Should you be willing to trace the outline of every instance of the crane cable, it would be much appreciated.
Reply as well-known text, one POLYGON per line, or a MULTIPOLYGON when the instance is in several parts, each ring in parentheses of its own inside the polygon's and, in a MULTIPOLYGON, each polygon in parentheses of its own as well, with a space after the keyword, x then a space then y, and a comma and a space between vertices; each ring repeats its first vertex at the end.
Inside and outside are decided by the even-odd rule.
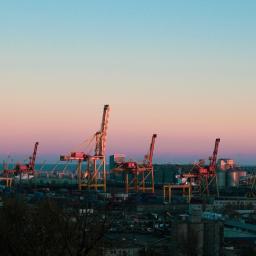
POLYGON ((95 137, 95 133, 92 137, 83 141, 79 144, 74 147, 73 148, 71 151, 68 152, 75 152, 81 149, 81 148, 85 148, 86 149, 90 147, 95 137))

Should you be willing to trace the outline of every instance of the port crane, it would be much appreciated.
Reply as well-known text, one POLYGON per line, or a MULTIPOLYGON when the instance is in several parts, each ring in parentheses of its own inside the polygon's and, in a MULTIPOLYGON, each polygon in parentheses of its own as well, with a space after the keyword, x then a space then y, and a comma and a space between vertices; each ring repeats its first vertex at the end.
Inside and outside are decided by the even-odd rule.
MULTIPOLYGON (((29 157, 29 163, 26 164, 16 163, 15 168, 12 170, 10 170, 7 168, 4 169, 4 175, 8 177, 8 176, 13 175, 18 175, 27 174, 28 176, 31 175, 33 176, 35 173, 35 164, 38 148, 39 142, 36 142, 34 146, 34 150, 33 151, 32 156, 29 157)), ((6 167, 8 166, 7 164, 6 167)))
POLYGON ((35 164, 37 153, 39 142, 36 142, 34 146, 34 150, 33 151, 32 156, 29 157, 29 163, 24 165, 24 164, 17 163, 15 168, 16 170, 16 174, 18 175, 22 174, 33 175, 35 174, 35 164))
POLYGON ((205 194, 209 195, 209 187, 215 180, 215 184, 217 195, 219 197, 219 193, 217 176, 216 172, 217 164, 218 151, 219 151, 220 138, 217 138, 215 141, 214 149, 213 153, 211 157, 209 157, 209 164, 210 165, 206 166, 203 165, 203 161, 199 161, 199 162, 195 164, 191 172, 187 174, 183 174, 184 177, 188 178, 195 184, 194 188, 198 187, 198 191, 201 195, 205 194))
POLYGON ((93 189, 97 190, 101 188, 105 193, 106 189, 106 148, 107 132, 109 117, 110 108, 109 105, 105 105, 103 110, 103 114, 102 119, 100 130, 95 133, 91 141, 94 141, 95 144, 94 153, 93 155, 83 152, 72 152, 66 155, 59 156, 61 161, 72 161, 74 160, 78 162, 77 169, 77 174, 78 190, 82 190, 84 188, 93 189), (86 164, 86 170, 82 172, 82 164, 84 161, 86 164))
POLYGON ((217 196, 219 196, 218 182, 217 177, 216 171, 217 167, 217 158, 219 149, 220 139, 221 138, 217 138, 215 141, 215 143, 214 150, 212 155, 209 159, 210 163, 206 168, 200 166, 199 169, 199 184, 201 188, 201 194, 207 193, 208 196, 209 194, 209 186, 215 181, 217 196))
POLYGON ((145 155, 144 160, 142 164, 140 164, 134 161, 128 161, 118 164, 115 168, 111 170, 111 172, 124 175, 125 191, 127 194, 131 191, 140 192, 150 192, 154 193, 154 179, 153 156, 154 152, 156 137, 157 139, 157 134, 153 134, 152 137, 149 151, 147 155, 145 155))
POLYGON ((209 187, 215 180, 216 184, 215 185, 217 196, 219 196, 218 182, 216 173, 218 152, 219 150, 220 138, 216 138, 213 153, 211 157, 209 157, 209 165, 205 167, 204 161, 200 160, 199 162, 195 163, 191 171, 187 173, 183 173, 175 176, 181 180, 181 184, 170 184, 164 186, 164 196, 165 200, 170 201, 173 189, 179 189, 183 191, 183 196, 187 196, 189 202, 192 196, 196 197, 198 196, 202 197, 206 193, 208 197, 210 193, 209 187))

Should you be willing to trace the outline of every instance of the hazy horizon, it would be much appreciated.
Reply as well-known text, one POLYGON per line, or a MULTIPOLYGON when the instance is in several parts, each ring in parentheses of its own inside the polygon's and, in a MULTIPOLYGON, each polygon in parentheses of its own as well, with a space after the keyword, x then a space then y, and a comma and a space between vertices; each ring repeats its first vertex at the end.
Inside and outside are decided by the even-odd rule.
MULTIPOLYGON (((203 159, 208 160, 208 156, 206 154, 202 155, 197 154, 193 155, 176 155, 178 154, 170 155, 157 155, 157 151, 153 161, 155 165, 156 164, 192 164, 199 160, 199 159, 203 159)), ((256 160, 251 160, 255 157, 246 155, 239 154, 234 156, 219 156, 219 159, 226 158, 235 160, 237 165, 242 166, 256 166, 256 160)), ((47 155, 41 155, 39 151, 39 153, 36 162, 37 165, 44 164, 53 164, 60 163, 65 164, 65 162, 59 162, 59 154, 47 155)), ((8 161, 11 163, 24 162, 28 162, 29 153, 28 155, 9 155, 10 157, 8 161)), ((132 154, 125 154, 127 160, 133 160, 141 162, 143 161, 143 154, 139 155, 135 155, 131 153, 132 154)), ((1 155, 0 160, 0 164, 8 159, 8 155, 1 155)), ((107 155, 107 164, 109 161, 109 155, 107 155)), ((76 160, 72 162, 76 165, 76 160)), ((117 152, 123 154, 125 152, 117 152)))

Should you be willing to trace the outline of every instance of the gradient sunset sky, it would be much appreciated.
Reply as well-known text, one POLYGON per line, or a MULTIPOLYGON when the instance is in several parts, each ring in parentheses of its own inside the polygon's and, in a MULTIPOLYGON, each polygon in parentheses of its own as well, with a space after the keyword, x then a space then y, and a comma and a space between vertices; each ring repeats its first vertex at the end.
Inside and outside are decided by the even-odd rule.
POLYGON ((21 159, 30 154, 35 141, 39 141, 39 160, 57 161, 59 155, 68 152, 99 129, 104 104, 109 104, 111 108, 107 148, 108 154, 116 152, 124 153, 131 158, 142 159, 148 149, 152 133, 157 133, 155 162, 189 162, 212 154, 215 137, 221 137, 220 156, 233 158, 242 164, 256 164, 256 1, 251 0, 200 0, 159 1, 151 0, 119 0, 67 1, 47 0, 41 1, 13 0, 0 2, 0 87, 1 91, 0 110, 1 125, 0 142, 0 159, 4 159, 10 153, 14 158, 21 159))

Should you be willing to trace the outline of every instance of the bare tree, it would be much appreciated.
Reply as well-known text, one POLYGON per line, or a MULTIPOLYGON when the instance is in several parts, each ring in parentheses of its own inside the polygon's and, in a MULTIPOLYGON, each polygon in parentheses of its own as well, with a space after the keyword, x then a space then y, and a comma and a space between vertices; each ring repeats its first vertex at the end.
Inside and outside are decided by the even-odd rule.
POLYGON ((72 256, 82 256, 92 254, 98 243, 103 237, 106 231, 112 223, 110 216, 110 209, 105 208, 97 210, 93 212, 86 208, 81 211, 77 208, 73 208, 67 211, 58 206, 54 201, 49 200, 45 200, 39 203, 33 205, 29 205, 22 199, 13 198, 4 201, 4 206, 0 211, 0 249, 3 254, 9 256, 28 255, 51 256, 49 255, 72 256))

